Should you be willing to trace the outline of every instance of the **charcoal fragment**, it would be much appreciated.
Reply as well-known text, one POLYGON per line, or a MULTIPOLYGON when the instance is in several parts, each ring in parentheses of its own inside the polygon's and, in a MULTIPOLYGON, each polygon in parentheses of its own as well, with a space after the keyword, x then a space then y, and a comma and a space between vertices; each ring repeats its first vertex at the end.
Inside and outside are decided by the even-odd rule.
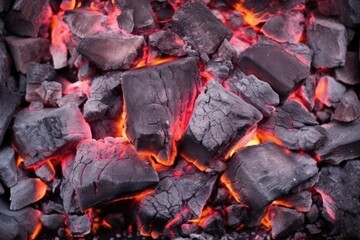
POLYGON ((13 148, 6 146, 4 146, 0 148, 0 178, 2 182, 6 187, 10 188, 14 186, 17 183, 18 177, 17 173, 16 160, 15 152, 13 148))
POLYGON ((234 229, 238 227, 242 224, 247 220, 247 210, 245 206, 238 204, 234 204, 225 208, 225 212, 227 217, 226 220, 227 225, 234 229))
POLYGON ((324 76, 319 79, 319 80, 317 84, 315 92, 316 98, 318 100, 322 103, 329 107, 335 107, 341 100, 344 97, 347 90, 346 86, 340 82, 336 81, 333 77, 328 76, 324 76))
POLYGON ((50 161, 47 161, 40 167, 35 171, 36 176, 40 178, 42 180, 46 182, 49 182, 53 180, 55 176, 55 171, 54 167, 50 161))
POLYGON ((358 118, 359 118, 360 114, 360 102, 355 91, 351 90, 349 90, 344 94, 343 98, 341 98, 340 102, 336 107, 334 114, 332 115, 332 119, 343 122, 349 122, 353 121, 358 118))
POLYGON ((124 30, 129 33, 133 32, 135 26, 134 21, 134 10, 130 9, 125 9, 127 10, 122 11, 120 15, 118 16, 117 21, 120 29, 124 30))
POLYGON ((149 42, 152 47, 157 49, 162 53, 174 56, 182 56, 186 55, 186 53, 184 49, 184 44, 182 39, 176 34, 170 31, 159 31, 149 35, 149 42))
POLYGON ((271 217, 272 229, 272 237, 275 239, 282 239, 287 236, 291 233, 295 231, 304 224, 304 214, 300 213, 295 210, 290 209, 282 207, 274 206, 270 209, 270 211, 269 215, 274 217, 271 217))
POLYGON ((0 107, 1 111, 0 118, 0 146, 3 141, 5 134, 15 112, 17 108, 20 103, 20 99, 18 95, 15 93, 7 89, 6 87, 0 86, 0 107))
POLYGON ((76 237, 82 237, 90 233, 91 231, 91 222, 87 214, 84 215, 79 216, 77 215, 70 215, 68 219, 68 226, 69 224, 71 234, 76 237))
POLYGON ((212 214, 204 219, 202 222, 201 226, 204 231, 205 232, 214 236, 219 237, 224 235, 225 233, 224 221, 223 220, 220 215, 221 214, 212 214))
POLYGON ((217 61, 227 61, 236 62, 238 55, 236 50, 234 46, 226 39, 225 39, 220 46, 217 51, 213 56, 213 59, 217 61))
POLYGON ((10 56, 6 48, 5 42, 4 40, 0 40, 0 70, 1 68, 0 75, 0 85, 4 85, 7 83, 10 76, 11 71, 11 67, 10 56))
POLYGON ((40 216, 40 220, 43 226, 48 229, 52 230, 56 230, 63 226, 66 219, 65 215, 61 214, 53 214, 47 215, 43 214, 45 215, 40 216))
POLYGON ((346 84, 353 85, 359 84, 360 82, 360 67, 359 56, 357 52, 353 52, 349 51, 346 54, 346 60, 345 65, 344 67, 340 67, 335 69, 336 80, 340 81, 346 84))
POLYGON ((43 198, 46 192, 47 187, 48 186, 39 179, 29 178, 26 179, 20 180, 19 180, 16 185, 11 188, 10 191, 10 210, 18 210, 23 208, 43 198))
POLYGON ((304 191, 296 193, 295 193, 279 198, 276 200, 276 204, 282 206, 295 209, 299 212, 309 212, 311 208, 312 204, 312 197, 310 192, 308 191, 304 191))
POLYGON ((35 91, 41 99, 42 103, 45 105, 52 106, 56 106, 57 101, 61 99, 62 95, 62 86, 60 83, 56 82, 53 82, 45 81, 43 82, 42 82, 40 87, 35 90, 35 91))

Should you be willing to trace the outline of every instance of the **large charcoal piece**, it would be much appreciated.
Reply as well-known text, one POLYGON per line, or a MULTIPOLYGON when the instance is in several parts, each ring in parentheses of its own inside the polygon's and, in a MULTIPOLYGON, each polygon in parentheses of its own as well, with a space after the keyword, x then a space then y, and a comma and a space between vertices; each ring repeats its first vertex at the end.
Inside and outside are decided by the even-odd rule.
POLYGON ((322 168, 319 175, 320 175, 319 182, 315 185, 315 189, 321 194, 323 201, 323 206, 322 215, 330 222, 334 224, 334 232, 340 232, 340 239, 356 239, 360 238, 360 233, 358 228, 360 219, 360 181, 359 177, 360 171, 360 160, 352 160, 347 162, 342 166, 327 166, 322 168))
POLYGON ((177 11, 173 16, 172 29, 177 33, 193 46, 196 49, 201 52, 208 54, 213 54, 225 39, 231 40, 232 33, 221 21, 214 16, 210 10, 199 1, 189 2, 180 7, 177 11))
POLYGON ((351 90, 348 90, 341 99, 339 103, 336 107, 334 114, 332 115, 332 119, 343 122, 350 122, 360 117, 360 102, 355 91, 351 90))
POLYGON ((91 138, 90 126, 88 125, 76 105, 69 104, 61 108, 53 109, 45 109, 37 111, 33 111, 29 109, 24 109, 16 115, 13 128, 14 134, 14 141, 20 155, 24 158, 24 162, 26 166, 31 166, 40 163, 48 158, 54 157, 58 154, 64 155, 66 151, 76 146, 83 139, 91 138))
POLYGON ((147 160, 138 156, 130 144, 119 138, 106 138, 103 140, 84 140, 78 147, 72 173, 72 183, 75 188, 81 209, 84 210, 99 204, 108 202, 116 198, 121 198, 128 197, 154 187, 158 184, 159 178, 156 172, 147 160))
POLYGON ((259 129, 274 135, 281 140, 284 146, 292 150, 307 150, 305 151, 313 150, 322 146, 325 141, 325 130, 320 127, 314 116, 308 112, 306 108, 296 101, 291 100, 287 100, 283 105, 277 108, 273 115, 269 117, 266 121, 259 125, 259 129))
POLYGON ((17 182, 18 178, 17 173, 15 152, 13 148, 6 146, 0 148, 0 178, 2 183, 9 188, 14 186, 17 182))
POLYGON ((341 24, 332 19, 321 18, 316 15, 310 23, 307 29, 307 38, 310 48, 314 51, 314 55, 312 65, 316 68, 328 67, 329 68, 344 66, 345 64, 347 45, 347 41, 346 28, 341 24))
POLYGON ((19 96, 15 93, 12 92, 6 88, 2 86, 0 86, 0 107, 1 111, 0 118, 0 146, 3 141, 4 136, 9 125, 14 114, 16 109, 20 102, 19 96))
POLYGON ((198 171, 195 167, 191 165, 189 166, 185 161, 181 159, 175 169, 170 169, 160 173, 160 182, 155 192, 141 199, 138 204, 137 217, 139 220, 139 226, 141 226, 141 231, 146 234, 151 234, 152 236, 156 236, 160 233, 164 233, 165 225, 180 224, 184 221, 191 219, 198 218, 202 211, 205 204, 210 196, 212 189, 217 177, 207 173, 198 171), (173 173, 179 173, 176 175, 173 173))
POLYGON ((360 150, 359 146, 360 142, 360 135, 358 134, 360 130, 360 121, 359 119, 349 123, 344 123, 334 122, 327 124, 321 125, 325 129, 327 138, 324 145, 316 151, 316 155, 317 153, 321 159, 321 161, 328 162, 332 164, 338 164, 344 160, 355 159, 360 157, 360 150))
POLYGON ((47 9, 45 8, 49 7, 48 0, 43 0, 21 1, 17 0, 5 19, 6 29, 10 32, 20 36, 31 37, 37 37, 39 32, 40 27, 42 23, 42 21, 45 16, 47 9))
POLYGON ((263 43, 261 42, 254 45, 242 53, 239 60, 238 65, 241 71, 248 75, 253 75, 262 80, 268 82, 271 86, 280 96, 280 98, 284 98, 297 86, 299 82, 307 77, 310 73, 310 66, 305 65, 303 62, 294 55, 288 52, 278 44, 272 43, 263 43))
POLYGON ((127 114, 126 121, 126 132, 129 139, 138 151, 143 152, 150 153, 157 156, 157 160, 164 164, 169 165, 173 163, 175 155, 175 141, 179 140, 185 128, 196 93, 199 86, 198 69, 197 62, 192 58, 186 58, 159 65, 125 72, 122 77, 123 82, 122 87, 127 114))
POLYGON ((22 209, 18 211, 10 211, 8 204, 4 200, 0 198, 0 239, 12 240, 23 239, 30 239, 30 237, 36 230, 40 223, 39 217, 41 216, 41 212, 32 208, 28 207, 22 209))
POLYGON ((77 47, 77 51, 103 70, 108 70, 127 69, 131 67, 137 57, 142 53, 142 49, 144 44, 144 38, 141 36, 126 36, 118 34, 112 33, 102 33, 97 35, 85 38, 80 41, 77 47))
POLYGON ((309 155, 304 154, 288 153, 279 146, 272 143, 264 143, 264 144, 248 147, 239 151, 231 158, 227 169, 222 176, 222 180, 231 191, 237 201, 242 202, 255 210, 259 210, 267 206, 270 202, 283 195, 288 193, 291 189, 315 175, 318 170, 316 165, 316 161, 312 159, 309 155))
POLYGON ((195 107, 187 129, 180 145, 181 154, 184 158, 193 163, 202 170, 209 166, 211 161, 223 159, 233 146, 247 134, 252 130, 256 129, 256 125, 262 118, 261 113, 254 107, 247 103, 237 96, 224 88, 214 80, 208 83, 204 88, 202 92, 198 97, 195 103, 195 107))

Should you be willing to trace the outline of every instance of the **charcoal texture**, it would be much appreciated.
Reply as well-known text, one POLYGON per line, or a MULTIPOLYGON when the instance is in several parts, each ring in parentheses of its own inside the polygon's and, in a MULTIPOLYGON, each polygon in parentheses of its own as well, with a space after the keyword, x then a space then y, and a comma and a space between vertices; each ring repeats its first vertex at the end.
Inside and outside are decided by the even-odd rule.
POLYGON ((359 118, 360 114, 360 102, 357 95, 354 90, 350 90, 345 93, 344 97, 340 100, 340 102, 336 107, 334 114, 332 115, 332 119, 343 122, 350 122, 359 118))
POLYGON ((57 109, 45 109, 38 111, 32 111, 28 109, 23 110, 16 115, 13 128, 14 136, 14 141, 20 155, 24 158, 24 162, 26 166, 30 166, 39 164, 48 158, 54 157, 58 154, 62 155, 77 145, 83 139, 91 138, 90 126, 87 124, 77 106, 73 105, 67 105, 57 109))
POLYGON ((208 83, 198 97, 195 103, 195 107, 187 129, 180 145, 180 153, 184 158, 193 163, 202 170, 209 166, 211 161, 223 159, 233 146, 252 130, 256 128, 256 124, 262 119, 261 113, 251 105, 247 103, 237 96, 224 88, 220 84, 213 80, 208 83))
POLYGON ((274 206, 270 209, 270 216, 274 216, 271 218, 272 228, 272 237, 275 239, 282 239, 290 234, 294 232, 304 224, 304 214, 300 213, 295 210, 282 207, 274 206))
POLYGON ((159 180, 157 173, 146 159, 139 157, 130 145, 119 138, 106 138, 103 140, 84 140, 78 147, 74 164, 72 176, 72 183, 75 188, 81 209, 84 210, 99 204, 108 202, 114 199, 128 197, 156 186, 159 180))
POLYGON ((18 210, 31 204, 43 198, 45 194, 47 187, 47 185, 39 179, 31 178, 26 178, 28 179, 19 180, 16 185, 11 188, 10 191, 10 210, 18 210))
POLYGON ((84 214, 84 215, 77 216, 79 215, 70 215, 68 221, 68 226, 69 224, 71 234, 75 236, 81 237, 91 232, 91 222, 88 215, 84 214))
POLYGON ((157 156, 157 160, 166 165, 171 165, 174 159, 174 150, 172 149, 174 142, 180 138, 181 131, 184 131, 186 124, 186 118, 189 117, 189 110, 192 106, 200 81, 198 77, 198 68, 195 59, 191 58, 187 58, 167 63, 125 72, 122 77, 122 89, 124 96, 125 107, 127 112, 126 121, 126 133, 130 141, 135 147, 137 151, 150 153, 157 156))
POLYGON ((336 68, 335 70, 336 80, 338 80, 346 84, 353 85, 359 84, 360 82, 360 69, 359 54, 356 52, 352 52, 348 51, 346 54, 346 60, 345 65, 344 67, 336 68))
POLYGON ((296 56, 286 51, 280 46, 276 44, 272 44, 258 43, 246 50, 240 55, 240 59, 237 66, 247 75, 253 75, 262 80, 268 82, 275 91, 279 94, 280 98, 285 98, 297 86, 299 82, 307 77, 310 73, 310 67, 301 62, 296 56), (288 66, 285 69, 284 66, 288 66))
POLYGON ((287 207, 296 209, 296 211, 301 212, 309 212, 311 208, 312 204, 312 196, 310 192, 308 191, 301 191, 303 192, 299 192, 287 195, 280 198, 276 200, 276 203, 287 207))
POLYGON ((227 169, 222 176, 222 180, 232 192, 237 201, 241 201, 254 210, 259 210, 264 208, 271 202, 282 195, 287 193, 294 187, 305 181, 316 174, 318 170, 315 161, 309 156, 305 154, 287 153, 280 147, 272 143, 264 143, 264 144, 248 147, 235 153, 231 159, 227 169))
POLYGON ((9 188, 14 186, 17 182, 18 178, 17 172, 16 161, 16 157, 14 149, 10 147, 6 146, 0 148, 0 178, 2 183, 9 188))
POLYGON ((50 161, 47 161, 40 167, 35 171, 36 176, 40 178, 42 180, 46 182, 49 182, 53 180, 55 176, 56 173, 54 167, 50 161))
POLYGON ((80 41, 77 47, 77 51, 81 54, 86 57, 98 67, 103 70, 108 70, 127 69, 131 67, 135 60, 142 52, 142 48, 144 44, 144 38, 141 36, 123 36, 118 34, 108 33, 102 33, 97 35, 85 38, 80 41))
POLYGON ((183 42, 178 35, 170 31, 159 31, 149 35, 149 42, 152 47, 159 50, 162 53, 174 56, 182 56, 186 55, 186 53, 184 49, 184 44, 183 42))
POLYGON ((324 15, 332 16, 336 15, 343 24, 348 27, 354 27, 355 25, 360 23, 360 2, 356 0, 346 0, 342 1, 332 0, 318 0, 318 7, 321 13, 326 14, 324 15))
POLYGON ((8 53, 6 47, 5 42, 4 40, 0 40, 0 80, 0 85, 4 85, 8 80, 8 79, 10 76, 11 68, 11 64, 10 57, 8 53))
POLYGON ((175 168, 160 173, 160 181, 156 190, 153 194, 143 197, 138 204, 137 216, 141 229, 144 233, 153 234, 155 235, 164 231, 164 226, 170 223, 175 218, 177 225, 189 219, 197 218, 199 217, 206 202, 210 196, 214 184, 216 180, 216 176, 208 174, 203 172, 199 172, 194 166, 188 166, 182 159, 175 168), (174 172, 181 174, 175 177, 174 172))
POLYGON ((0 146, 3 141, 4 137, 4 136, 8 127, 17 108, 20 103, 20 99, 18 95, 17 94, 12 92, 6 88, 1 86, 0 87, 0 107, 1 111, 0 118, 0 146))
POLYGON ((231 30, 226 27, 220 20, 216 18, 208 8, 199 1, 189 2, 180 7, 173 16, 172 29, 197 50, 204 53, 209 54, 213 54, 225 39, 230 40, 232 34, 231 30))
POLYGON ((123 10, 120 15, 119 15, 117 19, 118 23, 120 29, 124 30, 129 33, 133 32, 135 26, 134 19, 134 10, 130 9, 126 9, 128 10, 123 10))
POLYGON ((61 214, 53 214, 45 215, 45 214, 40 216, 40 220, 43 226, 48 229, 53 230, 57 230, 64 225, 65 219, 66 221, 66 216, 61 214))

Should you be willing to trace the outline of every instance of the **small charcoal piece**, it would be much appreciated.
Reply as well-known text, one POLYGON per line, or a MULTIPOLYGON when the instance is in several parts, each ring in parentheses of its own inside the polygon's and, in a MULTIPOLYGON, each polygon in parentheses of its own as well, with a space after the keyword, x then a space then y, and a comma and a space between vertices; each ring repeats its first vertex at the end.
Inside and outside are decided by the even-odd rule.
POLYGON ((314 99, 315 94, 316 84, 316 77, 313 75, 311 75, 304 81, 300 88, 300 94, 303 100, 303 102, 306 108, 310 111, 314 108, 315 102, 315 97, 314 99))
POLYGON ((231 191, 237 201, 242 202, 254 210, 261 210, 274 200, 284 194, 288 193, 291 189, 315 175, 318 170, 316 165, 316 161, 306 154, 287 153, 282 147, 272 143, 265 143, 259 145, 248 147, 235 153, 230 160, 228 167, 221 179, 231 191))
POLYGON ((145 158, 138 156, 130 144, 126 143, 123 139, 117 138, 106 138, 102 140, 85 140, 78 145, 72 176, 72 182, 76 192, 81 209, 84 210, 97 205, 108 202, 114 199, 128 197, 140 193, 145 190, 155 187, 159 183, 159 178, 156 172, 145 158))
POLYGON ((44 164, 35 171, 35 175, 38 177, 42 180, 46 182, 50 182, 50 181, 54 180, 55 175, 55 171, 54 167, 50 161, 46 161, 44 164))
POLYGON ((205 170, 212 161, 223 159, 234 145, 243 138, 250 132, 256 128, 256 124, 262 119, 262 114, 254 107, 247 103, 237 96, 224 88, 217 82, 213 80, 206 85, 196 100, 194 110, 187 129, 180 144, 180 153, 186 160, 191 162, 201 170, 205 170))
POLYGON ((149 42, 152 47, 157 49, 162 53, 174 56, 182 56, 186 55, 186 53, 184 49, 184 44, 182 39, 176 34, 170 31, 159 31, 149 35, 149 42))
POLYGON ((18 181, 17 184, 10 189, 10 210, 18 210, 35 202, 43 198, 46 192, 47 186, 46 184, 39 179, 33 178, 26 178, 28 179, 23 179, 18 181))
POLYGON ((9 211, 9 205, 0 197, 0 239, 14 240, 19 239, 30 239, 30 236, 33 234, 40 224, 39 218, 42 214, 41 212, 30 207, 27 207, 17 211, 9 211), (31 221, 24 221, 29 220, 31 221))
POLYGON ((131 0, 116 0, 116 2, 123 13, 124 10, 125 12, 132 11, 134 27, 134 31, 138 32, 142 30, 145 30, 151 28, 155 26, 155 21, 154 21, 152 8, 148 0, 139 0, 135 1, 131 0))
POLYGON ((323 201, 323 209, 321 213, 334 227, 333 233, 340 232, 340 238, 345 239, 360 238, 360 233, 358 230, 358 224, 360 220, 360 185, 359 181, 360 167, 360 160, 352 160, 344 163, 343 167, 335 166, 326 166, 321 169, 320 174, 319 182, 315 185, 315 189, 320 193, 323 201))
POLYGON ((205 204, 210 196, 214 184, 218 176, 198 171, 194 166, 187 164, 184 160, 179 159, 178 164, 175 168, 164 171, 160 173, 160 182, 155 192, 141 199, 138 204, 137 214, 137 218, 141 227, 141 231, 145 234, 150 234, 157 237, 160 233, 164 233, 165 225, 169 230, 174 224, 179 225, 190 219, 199 218, 205 204))
POLYGON ((45 215, 40 216, 40 220, 43 226, 48 229, 53 230, 57 230, 64 225, 64 223, 66 220, 66 216, 62 214, 51 214, 47 215, 43 214, 45 215))
POLYGON ((299 102, 292 100, 287 100, 283 105, 277 108, 273 115, 269 117, 266 121, 259 125, 259 129, 268 134, 270 134, 280 139, 281 143, 286 147, 292 150, 313 150, 322 146, 325 141, 325 131, 321 128, 313 115, 303 106, 299 102))
POLYGON ((4 40, 0 40, 0 80, 0 85, 4 85, 8 80, 10 76, 11 68, 10 56, 9 55, 6 48, 5 42, 4 40))
POLYGON ((337 106, 340 101, 345 97, 345 93, 347 92, 347 87, 343 84, 342 83, 337 81, 333 78, 329 76, 324 76, 319 79, 319 80, 316 87, 315 94, 316 99, 320 101, 322 103, 329 107, 333 107, 337 106))
POLYGON ((17 172, 15 152, 13 148, 6 146, 4 146, 0 148, 0 178, 2 183, 9 188, 13 187, 17 182, 18 178, 17 172))
POLYGON ((159 65, 124 72, 122 79, 122 91, 124 95, 124 102, 127 113, 126 120, 126 133, 130 141, 135 147, 137 151, 149 153, 156 156, 157 161, 168 166, 172 164, 176 155, 175 142, 181 138, 189 117, 191 108, 200 83, 198 68, 196 60, 191 57, 182 59, 159 65))
POLYGON ((138 56, 142 53, 142 49, 144 44, 144 38, 141 36, 125 36, 117 34, 109 33, 102 33, 97 35, 85 38, 80 41, 77 47, 77 51, 81 54, 86 57, 97 66, 102 70, 111 70, 126 69, 130 68, 138 56))
POLYGON ((76 215, 70 215, 68 219, 68 224, 70 228, 70 231, 73 236, 81 237, 90 233, 91 231, 91 222, 88 215, 86 214, 80 216, 76 215))
POLYGON ((269 213, 271 222, 271 226, 272 230, 271 229, 273 239, 282 239, 295 231, 304 224, 305 219, 304 218, 304 214, 300 213, 295 210, 277 206, 272 206, 269 213))
POLYGON ((45 81, 43 82, 42 82, 40 87, 35 90, 35 91, 38 95, 40 97, 41 101, 44 105, 51 106, 56 106, 58 100, 60 100, 62 96, 62 86, 60 83, 53 81, 45 81))
POLYGON ((226 83, 230 88, 231 91, 239 95, 248 102, 258 109, 264 116, 269 117, 274 110, 274 107, 278 105, 280 101, 279 96, 271 87, 268 83, 260 80, 253 75, 246 76, 236 71, 227 79, 226 83))
POLYGON ((305 65, 303 62, 294 55, 288 52, 279 45, 274 43, 271 44, 267 43, 257 43, 243 52, 240 56, 240 59, 238 65, 241 71, 248 75, 254 75, 261 80, 268 82, 271 86, 279 95, 282 99, 288 96, 291 91, 297 86, 299 82, 307 77, 310 73, 310 66, 305 65), (285 69, 284 66, 288 66, 285 69))
POLYGON ((69 104, 61 108, 53 109, 45 109, 38 111, 32 111, 28 109, 25 109, 16 114, 13 128, 14 136, 14 142, 20 154, 24 159, 25 166, 33 166, 42 162, 49 158, 55 157, 58 154, 64 155, 66 151, 76 147, 77 143, 84 139, 91 138, 91 133, 90 128, 83 117, 77 106, 69 104))
POLYGON ((1 86, 0 87, 0 107, 1 111, 0 118, 0 146, 3 141, 4 136, 8 127, 17 108, 20 103, 20 99, 18 95, 17 94, 12 92, 5 87, 1 86))
POLYGON ((277 199, 274 203, 277 205, 286 206, 284 207, 293 208, 297 210, 295 211, 302 212, 309 212, 311 208, 312 204, 312 196, 310 192, 308 191, 301 191, 303 192, 294 193, 277 199))
POLYGON ((232 34, 231 30, 226 27, 220 20, 216 18, 208 8, 199 1, 189 2, 180 7, 173 16, 172 29, 197 50, 204 53, 209 54, 213 54, 225 39, 230 40, 232 34))
POLYGON ((134 29, 135 25, 134 20, 134 10, 130 9, 125 9, 127 10, 122 10, 120 15, 118 16, 117 21, 120 29, 124 30, 129 33, 132 33, 134 29))
POLYGON ((214 53, 213 58, 216 61, 227 61, 236 62, 238 57, 237 51, 236 50, 234 46, 226 39, 225 39, 218 49, 216 53, 214 53))
POLYGON ((358 147, 360 143, 360 137, 358 133, 360 130, 360 120, 358 119, 354 121, 349 123, 332 122, 332 123, 321 125, 325 130, 327 138, 324 145, 320 148, 315 151, 318 156, 320 157, 321 161, 333 164, 338 164, 344 160, 355 159, 360 157, 360 148, 358 147))
POLYGON ((314 52, 314 55, 312 65, 316 68, 325 68, 323 67, 331 68, 335 67, 344 66, 346 58, 347 43, 346 28, 341 24, 332 19, 328 18, 323 18, 316 16, 310 23, 307 29, 307 40, 310 47, 314 52))
POLYGON ((72 33, 76 35, 81 38, 83 38, 91 36, 99 32, 102 28, 101 23, 106 20, 106 16, 103 15, 96 11, 91 11, 79 9, 75 9, 70 11, 66 11, 64 16, 63 19, 68 25, 72 33))
POLYGON ((36 62, 40 63, 43 60, 49 59, 49 40, 40 38, 21 38, 13 36, 5 38, 7 44, 9 48, 15 64, 16 70, 24 74, 27 73, 30 62, 36 62))
POLYGON ((332 115, 332 119, 343 122, 350 122, 360 117, 360 102, 357 95, 355 91, 351 90, 350 90, 345 93, 344 97, 340 100, 340 102, 336 107, 334 114, 332 115))
POLYGON ((348 51, 346 55, 346 60, 345 65, 344 67, 336 68, 335 70, 336 80, 340 81, 346 84, 353 85, 360 84, 360 67, 359 56, 357 52, 352 52, 348 51))
POLYGON ((234 229, 235 229, 241 225, 242 224, 244 224, 247 218, 247 210, 245 206, 238 204, 234 204, 229 206, 224 209, 227 217, 226 220, 227 225, 234 229))
POLYGON ((57 101, 57 105, 60 107, 62 107, 70 103, 74 104, 78 106, 82 104, 86 99, 87 98, 86 94, 78 90, 75 91, 70 93, 64 96, 59 100, 57 101))
POLYGON ((216 213, 208 216, 203 219, 200 225, 201 225, 201 227, 204 231, 205 232, 211 235, 216 237, 220 237, 224 236, 225 232, 224 222, 220 214, 216 213))
POLYGON ((32 1, 16 1, 12 8, 7 15, 5 19, 6 29, 10 32, 20 36, 29 37, 37 37, 43 20, 45 17, 46 12, 49 5, 49 0, 34 0, 32 1))

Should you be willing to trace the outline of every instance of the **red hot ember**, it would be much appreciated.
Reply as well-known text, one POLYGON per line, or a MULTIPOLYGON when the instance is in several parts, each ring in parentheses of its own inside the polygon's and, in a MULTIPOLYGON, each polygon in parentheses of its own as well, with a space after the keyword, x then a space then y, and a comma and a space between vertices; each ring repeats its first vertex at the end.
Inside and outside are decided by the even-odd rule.
POLYGON ((358 177, 360 173, 360 100, 360 45, 360 4, 358 0, 135 0, 0 0, 0 183, 0 239, 44 239, 82 237, 93 239, 318 239, 359 239, 360 191, 358 177))

